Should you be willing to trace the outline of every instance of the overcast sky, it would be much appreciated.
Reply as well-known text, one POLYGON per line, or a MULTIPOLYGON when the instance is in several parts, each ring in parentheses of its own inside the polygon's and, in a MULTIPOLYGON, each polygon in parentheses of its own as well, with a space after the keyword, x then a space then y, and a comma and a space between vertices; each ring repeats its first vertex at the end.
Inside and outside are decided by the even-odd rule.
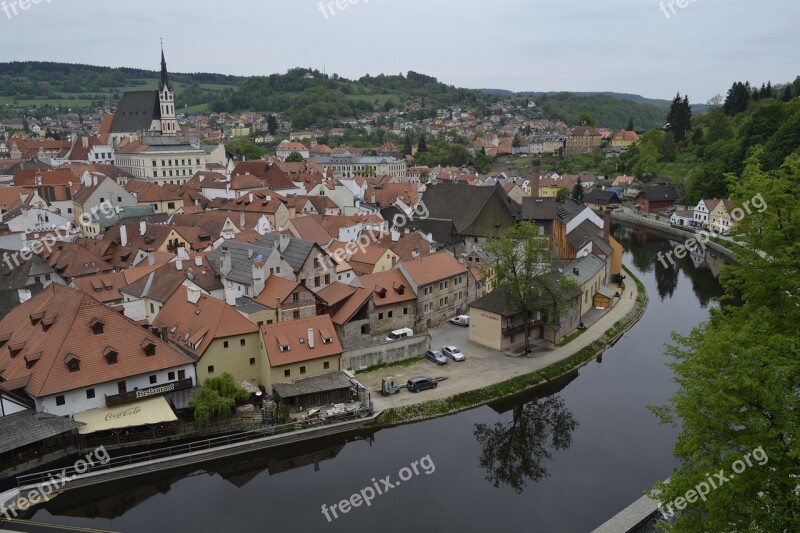
POLYGON ((800 2, 793 0, 684 0, 688 5, 667 10, 669 18, 659 9, 659 0, 448 0, 338 0, 346 9, 320 9, 320 0, 230 0, 226 1, 144 0, 125 2, 117 0, 43 0, 25 10, 0 11, 0 61, 42 60, 157 69, 159 65, 159 37, 163 36, 169 69, 176 72, 213 72, 242 75, 268 75, 299 66, 316 68, 350 78, 383 73, 395 74, 412 70, 434 76, 445 83, 472 88, 490 87, 521 91, 610 91, 634 93, 653 98, 671 98, 678 90, 699 104, 726 90, 736 80, 786 82, 800 74, 800 2))

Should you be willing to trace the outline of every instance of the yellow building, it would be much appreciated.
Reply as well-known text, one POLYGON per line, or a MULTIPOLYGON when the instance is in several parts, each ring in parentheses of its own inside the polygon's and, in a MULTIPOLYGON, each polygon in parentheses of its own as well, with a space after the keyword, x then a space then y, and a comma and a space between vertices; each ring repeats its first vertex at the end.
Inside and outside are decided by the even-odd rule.
POLYGON ((321 315, 306 319, 293 320, 261 327, 261 355, 265 363, 262 367, 261 382, 269 393, 275 383, 288 382, 301 378, 305 378, 341 370, 342 346, 329 315, 321 315))
POLYGON ((709 227, 712 232, 728 236, 735 225, 735 222, 730 214, 737 206, 730 200, 720 200, 717 204, 711 211, 709 214, 709 227))
POLYGON ((153 321, 153 326, 159 329, 163 336, 197 357, 196 374, 200 384, 210 377, 215 377, 227 372, 232 375, 237 383, 245 380, 258 385, 262 377, 263 367, 267 364, 260 354, 258 327, 226 303, 201 293, 201 291, 181 286, 169 299, 153 321))

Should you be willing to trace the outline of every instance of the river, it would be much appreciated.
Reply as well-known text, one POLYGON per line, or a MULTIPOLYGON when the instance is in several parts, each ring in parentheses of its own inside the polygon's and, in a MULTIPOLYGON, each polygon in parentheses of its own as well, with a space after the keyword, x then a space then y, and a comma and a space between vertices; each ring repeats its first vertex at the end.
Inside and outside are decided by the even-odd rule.
POLYGON ((721 289, 716 279, 722 258, 686 256, 675 268, 666 268, 656 260, 656 253, 671 248, 670 242, 647 232, 617 226, 614 233, 625 247, 624 263, 645 283, 650 296, 650 306, 640 322, 602 357, 550 387, 498 405, 487 406, 440 419, 317 442, 311 448, 278 450, 209 464, 202 470, 172 471, 103 486, 72 491, 58 497, 36 512, 34 520, 127 532, 220 532, 277 531, 284 532, 421 531, 588 532, 640 497, 644 489, 668 475, 675 464, 672 454, 677 429, 661 425, 645 406, 663 404, 675 388, 663 349, 673 331, 685 334, 705 319, 721 289), (368 486, 375 495, 368 506, 355 497, 360 505, 334 517, 330 507, 358 492, 370 498, 368 486), (380 481, 388 475, 392 489, 380 481), (321 508, 326 504, 329 522, 321 508))

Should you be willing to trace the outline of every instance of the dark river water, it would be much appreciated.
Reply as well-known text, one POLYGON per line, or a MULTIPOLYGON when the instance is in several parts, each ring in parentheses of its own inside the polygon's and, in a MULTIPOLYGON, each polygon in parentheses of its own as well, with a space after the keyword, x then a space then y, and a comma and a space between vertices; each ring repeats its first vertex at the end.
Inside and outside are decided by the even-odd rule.
POLYGON ((666 268, 656 260, 656 252, 670 249, 670 241, 645 232, 619 227, 614 231, 626 250, 624 262, 646 285, 651 302, 642 320, 600 358, 560 382, 499 405, 488 406, 436 420, 281 449, 208 464, 203 469, 177 470, 63 494, 35 513, 34 520, 126 532, 351 532, 356 531, 589 532, 642 495, 655 481, 667 477, 676 462, 671 455, 677 429, 660 425, 645 406, 663 404, 674 389, 663 348, 673 330, 684 334, 703 321, 721 289, 715 278, 723 261, 713 257, 686 257, 674 268, 666 268), (358 493, 363 495, 360 505, 335 518, 329 507, 358 493), (381 479, 387 476, 394 487, 387 490, 381 479), (327 504, 329 521, 321 510, 327 504), (369 506, 362 501, 374 494, 369 506))

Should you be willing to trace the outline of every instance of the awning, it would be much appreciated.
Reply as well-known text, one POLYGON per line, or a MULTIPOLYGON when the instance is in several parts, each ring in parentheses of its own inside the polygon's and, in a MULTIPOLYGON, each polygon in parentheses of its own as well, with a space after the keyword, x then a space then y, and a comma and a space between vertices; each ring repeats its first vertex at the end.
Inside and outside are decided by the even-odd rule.
POLYGON ((136 402, 109 408, 99 408, 75 414, 74 420, 87 424, 79 429, 79 434, 87 434, 101 431, 134 427, 176 421, 176 416, 164 397, 160 396, 136 402))

